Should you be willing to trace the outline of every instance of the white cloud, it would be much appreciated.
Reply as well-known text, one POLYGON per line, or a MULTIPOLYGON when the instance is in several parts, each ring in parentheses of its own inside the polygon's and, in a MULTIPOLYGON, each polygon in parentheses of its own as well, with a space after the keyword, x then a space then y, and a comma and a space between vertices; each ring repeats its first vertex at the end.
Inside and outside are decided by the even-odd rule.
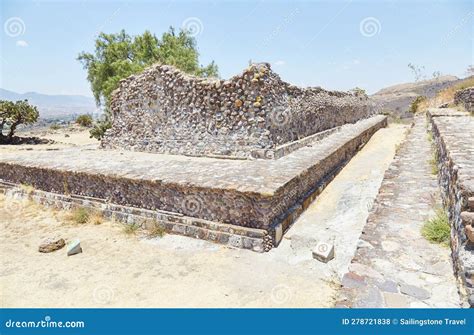
POLYGON ((16 43, 16 46, 23 47, 28 47, 28 43, 26 41, 22 40, 18 40, 16 43))
POLYGON ((282 60, 279 60, 275 62, 274 65, 278 66, 282 66, 286 64, 286 62, 282 60))
POLYGON ((358 59, 354 59, 353 62, 353 64, 358 65, 360 64, 360 60, 358 59))

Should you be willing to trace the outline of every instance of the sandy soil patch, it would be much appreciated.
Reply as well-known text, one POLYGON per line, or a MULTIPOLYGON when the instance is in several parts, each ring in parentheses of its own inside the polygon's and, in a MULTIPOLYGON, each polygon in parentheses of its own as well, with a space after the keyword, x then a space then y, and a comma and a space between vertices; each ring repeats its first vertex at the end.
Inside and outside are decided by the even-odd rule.
POLYGON ((310 268, 295 266, 281 260, 276 260, 268 254, 258 254, 250 251, 230 249, 206 242, 178 236, 166 235, 162 238, 150 239, 124 233, 122 224, 107 221, 100 225, 85 224, 79 225, 68 222, 63 213, 44 208, 28 201, 6 200, 2 195, 0 202, 2 208, 0 242, 1 265, 0 269, 1 307, 285 307, 330 307, 334 300, 335 285, 319 278, 310 268), (52 236, 60 236, 67 240, 79 238, 83 249, 83 253, 67 257, 65 248, 48 254, 38 253, 38 247, 42 240, 52 236))

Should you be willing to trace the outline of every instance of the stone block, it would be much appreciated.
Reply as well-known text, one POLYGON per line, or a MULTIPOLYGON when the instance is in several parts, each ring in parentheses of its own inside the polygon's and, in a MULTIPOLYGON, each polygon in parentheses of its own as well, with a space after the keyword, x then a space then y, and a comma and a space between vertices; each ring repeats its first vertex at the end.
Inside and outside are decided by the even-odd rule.
POLYGON ((275 227, 274 245, 274 246, 278 246, 281 241, 281 240, 283 236, 283 227, 281 223, 275 227))
POLYGON ((468 200, 468 206, 470 209, 470 210, 474 212, 474 197, 469 197, 468 200))
POLYGON ((326 263, 333 259, 335 255, 334 249, 334 245, 332 243, 324 242, 319 242, 313 250, 312 253, 314 258, 322 262, 326 263))
POLYGON ((474 212, 462 212, 461 215, 461 219, 464 226, 473 225, 474 225, 474 212))
POLYGON ((383 295, 385 302, 385 306, 388 308, 408 308, 409 306, 408 301, 406 296, 401 294, 388 292, 384 292, 383 295))
POLYGON ((426 290, 422 288, 416 286, 403 283, 401 283, 400 286, 400 292, 407 295, 415 298, 421 300, 425 300, 431 297, 431 294, 426 290))
POLYGON ((45 240, 44 240, 39 247, 39 252, 45 253, 49 253, 60 249, 64 247, 65 243, 64 239, 60 238, 59 239, 53 238, 49 238, 45 240))
POLYGON ((75 255, 75 254, 82 253, 82 248, 78 239, 71 241, 67 246, 67 254, 68 256, 75 255))
POLYGON ((465 232, 467 237, 469 240, 469 241, 474 243, 474 227, 471 225, 467 225, 465 228, 465 232))

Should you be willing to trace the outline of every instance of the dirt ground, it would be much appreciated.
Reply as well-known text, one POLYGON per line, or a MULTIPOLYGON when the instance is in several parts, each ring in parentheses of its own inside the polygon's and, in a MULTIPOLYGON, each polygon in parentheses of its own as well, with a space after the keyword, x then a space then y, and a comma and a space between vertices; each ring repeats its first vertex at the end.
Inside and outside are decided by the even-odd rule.
POLYGON ((294 268, 285 262, 269 261, 268 254, 260 254, 248 251, 230 249, 206 242, 183 237, 166 235, 162 238, 149 239, 135 235, 125 234, 122 224, 109 222, 98 225, 89 224, 79 225, 68 222, 66 214, 46 209, 27 201, 5 200, 4 196, 0 200, 2 211, 0 242, 1 266, 0 271, 1 307, 211 307, 232 307, 289 306, 293 307, 332 306, 335 284, 314 278, 309 270, 294 268), (38 247, 42 240, 56 235, 67 240, 78 238, 81 242, 83 253, 67 257, 65 248, 52 253, 38 253, 38 247))
POLYGON ((278 248, 263 254, 237 249, 232 249, 204 241, 173 235, 150 238, 141 233, 127 234, 122 224, 108 221, 101 224, 76 224, 70 221, 67 213, 45 208, 25 200, 14 200, 0 195, 0 275, 1 307, 333 307, 338 293, 340 276, 347 267, 356 247, 356 242, 369 211, 365 200, 360 205, 360 199, 375 199, 384 172, 392 160, 396 147, 405 136, 405 126, 396 125, 377 132, 368 143, 312 204, 290 230, 278 248), (80 239, 83 253, 67 257, 65 248, 48 254, 38 253, 38 246, 47 237, 61 237, 67 240, 80 239), (336 259, 327 264, 312 259, 311 250, 313 241, 336 234, 336 259), (354 213, 354 203, 359 203, 354 213))

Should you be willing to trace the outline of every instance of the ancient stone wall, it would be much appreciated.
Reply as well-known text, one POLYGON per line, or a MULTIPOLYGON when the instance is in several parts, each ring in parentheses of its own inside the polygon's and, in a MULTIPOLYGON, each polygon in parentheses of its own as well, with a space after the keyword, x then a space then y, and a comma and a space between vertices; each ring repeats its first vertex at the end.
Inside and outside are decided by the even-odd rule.
POLYGON ((130 150, 198 156, 219 156, 241 158, 277 158, 289 150, 278 150, 279 146, 293 142, 314 134, 368 117, 372 114, 368 99, 364 94, 327 91, 320 88, 299 88, 282 81, 278 75, 272 72, 268 64, 253 64, 241 74, 227 80, 197 78, 183 73, 171 66, 157 65, 151 66, 139 75, 122 80, 118 89, 114 91, 111 103, 111 109, 113 116, 113 125, 102 141, 102 148, 117 148, 130 150))
POLYGON ((431 122, 433 136, 435 141, 439 165, 439 182, 443 192, 443 202, 448 212, 451 229, 451 242, 452 256, 456 274, 460 281, 461 294, 466 297, 469 305, 474 308, 474 181, 474 162, 472 158, 474 153, 474 142, 472 138, 464 135, 474 133, 474 118, 467 115, 446 115, 431 113, 429 115, 431 122))
POLYGON ((474 113, 474 87, 468 87, 468 88, 461 90, 457 91, 455 94, 454 99, 454 103, 457 105, 462 105, 466 110, 467 111, 471 113, 474 113))

